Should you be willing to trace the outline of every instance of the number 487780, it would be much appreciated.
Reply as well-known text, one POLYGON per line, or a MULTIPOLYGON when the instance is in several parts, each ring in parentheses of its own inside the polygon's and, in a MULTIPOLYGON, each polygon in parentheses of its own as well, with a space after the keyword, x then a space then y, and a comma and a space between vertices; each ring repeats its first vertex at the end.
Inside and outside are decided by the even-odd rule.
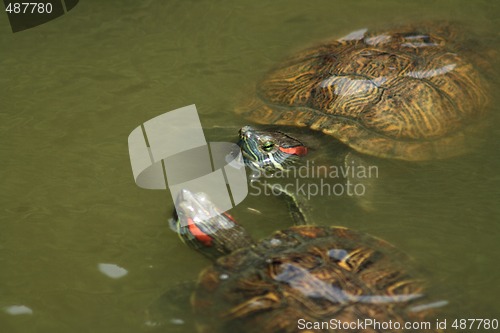
POLYGON ((465 330, 490 329, 496 330, 499 326, 498 319, 455 319, 452 324, 452 327, 455 329, 465 330))
POLYGON ((48 14, 52 12, 52 3, 24 2, 20 3, 14 2, 9 2, 6 8, 6 12, 16 14, 24 14, 28 13, 35 14, 33 13, 43 14, 47 13, 48 14))

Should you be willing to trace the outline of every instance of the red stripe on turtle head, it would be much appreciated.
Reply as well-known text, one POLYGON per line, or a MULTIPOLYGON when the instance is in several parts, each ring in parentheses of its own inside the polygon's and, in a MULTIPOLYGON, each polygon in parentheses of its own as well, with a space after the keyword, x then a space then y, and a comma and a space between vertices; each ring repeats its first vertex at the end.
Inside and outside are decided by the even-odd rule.
POLYGON ((193 221, 191 218, 188 218, 188 226, 189 230, 194 237, 205 246, 210 247, 212 246, 212 237, 205 233, 200 229, 198 227, 193 221))
POLYGON ((279 147, 279 150, 285 153, 293 155, 302 156, 306 155, 308 152, 308 148, 305 146, 296 146, 294 147, 289 147, 287 148, 283 147, 279 147))

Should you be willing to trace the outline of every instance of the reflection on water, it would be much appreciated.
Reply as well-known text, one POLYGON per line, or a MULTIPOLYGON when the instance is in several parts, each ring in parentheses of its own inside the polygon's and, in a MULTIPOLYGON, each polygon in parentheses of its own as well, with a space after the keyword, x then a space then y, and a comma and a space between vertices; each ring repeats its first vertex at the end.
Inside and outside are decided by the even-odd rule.
MULTIPOLYGON (((490 44, 498 51, 498 3, 483 1, 430 1, 408 2, 382 1, 340 2, 322 1, 306 6, 300 1, 243 1, 222 3, 181 1, 157 2, 84 1, 68 14, 48 24, 12 35, 5 19, 2 23, 2 106, 0 126, 2 180, 0 238, 0 327, 2 331, 37 332, 97 331, 144 332, 163 328, 145 326, 144 310, 166 290, 183 281, 193 280, 208 261, 184 246, 166 224, 173 205, 167 192, 142 190, 134 185, 127 153, 127 136, 134 127, 160 114, 195 102, 204 127, 240 127, 246 123, 234 115, 233 108, 252 94, 252 85, 287 55, 326 38, 345 36, 351 31, 416 20, 456 20, 478 37, 478 44, 490 44), (127 275, 112 280, 98 268, 106 262, 127 275)), ((500 269, 496 258, 499 248, 499 139, 498 96, 494 96, 489 128, 484 130, 477 149, 467 155, 436 162, 409 164, 377 160, 380 179, 370 212, 360 209, 354 201, 341 197, 317 197, 311 204, 315 223, 346 226, 382 237, 414 257, 434 293, 449 301, 458 318, 498 318, 500 269)), ((278 200, 249 197, 233 212, 257 239, 290 225, 285 206, 278 200), (247 207, 261 211, 261 215, 253 214, 247 207)), ((498 63, 487 73, 493 88, 498 87, 498 63)), ((178 332, 193 332, 188 326, 177 325, 178 332)))

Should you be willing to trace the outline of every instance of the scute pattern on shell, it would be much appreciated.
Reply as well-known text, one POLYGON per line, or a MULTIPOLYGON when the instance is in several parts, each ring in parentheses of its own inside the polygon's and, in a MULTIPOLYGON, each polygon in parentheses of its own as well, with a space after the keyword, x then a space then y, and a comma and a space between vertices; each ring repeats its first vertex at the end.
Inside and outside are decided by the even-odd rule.
MULTIPOLYGON (((412 312, 411 307, 425 303, 424 286, 406 267, 408 258, 389 244, 379 239, 341 227, 300 226, 277 232, 271 237, 261 241, 254 247, 242 249, 221 258, 212 266, 201 273, 198 286, 192 298, 195 311, 201 319, 200 328, 202 332, 231 332, 286 333, 297 332, 298 319, 310 321, 327 321, 334 319, 350 322, 370 318, 386 322, 390 320, 400 322, 428 319, 432 316, 431 309, 412 312)), ((313 332, 334 332, 327 330, 319 330, 313 332)), ((362 332, 376 332, 369 329, 362 332)))
POLYGON ((459 35, 451 26, 444 24, 419 28, 411 26, 389 31, 359 33, 350 38, 331 41, 297 54, 271 72, 257 87, 258 98, 236 111, 257 123, 306 127, 325 132, 361 152, 375 156, 408 160, 424 160, 449 157, 460 154, 471 147, 465 137, 476 130, 488 104, 488 87, 476 68, 471 52, 463 52, 467 47, 460 44, 459 35))

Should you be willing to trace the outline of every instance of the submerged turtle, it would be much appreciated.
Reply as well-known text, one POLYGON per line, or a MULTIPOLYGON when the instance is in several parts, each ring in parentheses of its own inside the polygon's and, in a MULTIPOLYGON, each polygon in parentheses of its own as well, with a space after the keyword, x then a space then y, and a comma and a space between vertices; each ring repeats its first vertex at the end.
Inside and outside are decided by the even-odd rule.
POLYGON ((341 227, 297 226, 275 233, 270 237, 255 243, 241 225, 226 213, 220 212, 204 194, 195 194, 183 189, 177 201, 177 218, 173 225, 183 240, 212 258, 218 258, 213 264, 202 272, 191 298, 199 332, 253 332, 264 333, 313 332, 394 332, 404 328, 405 323, 432 319, 434 310, 444 302, 430 303, 424 295, 424 284, 410 272, 408 257, 383 240, 341 227), (391 324, 391 328, 366 325, 369 321, 383 325, 391 324), (347 329, 342 325, 354 325, 347 329))
MULTIPOLYGON (((455 27, 443 24, 418 27, 407 27, 379 32, 364 30, 356 31, 343 38, 308 49, 287 60, 274 70, 258 85, 257 96, 247 105, 236 111, 252 121, 261 124, 306 127, 332 136, 356 151, 378 157, 414 161, 446 158, 461 154, 472 146, 469 132, 477 131, 479 121, 486 112, 488 101, 487 85, 478 69, 487 62, 476 48, 476 43, 465 40, 455 27)), ((246 149, 251 152, 245 156, 250 159, 267 155, 276 147, 280 147, 280 137, 272 133, 256 133, 251 127, 244 127, 240 133, 241 141, 253 141, 254 145, 246 149)))

